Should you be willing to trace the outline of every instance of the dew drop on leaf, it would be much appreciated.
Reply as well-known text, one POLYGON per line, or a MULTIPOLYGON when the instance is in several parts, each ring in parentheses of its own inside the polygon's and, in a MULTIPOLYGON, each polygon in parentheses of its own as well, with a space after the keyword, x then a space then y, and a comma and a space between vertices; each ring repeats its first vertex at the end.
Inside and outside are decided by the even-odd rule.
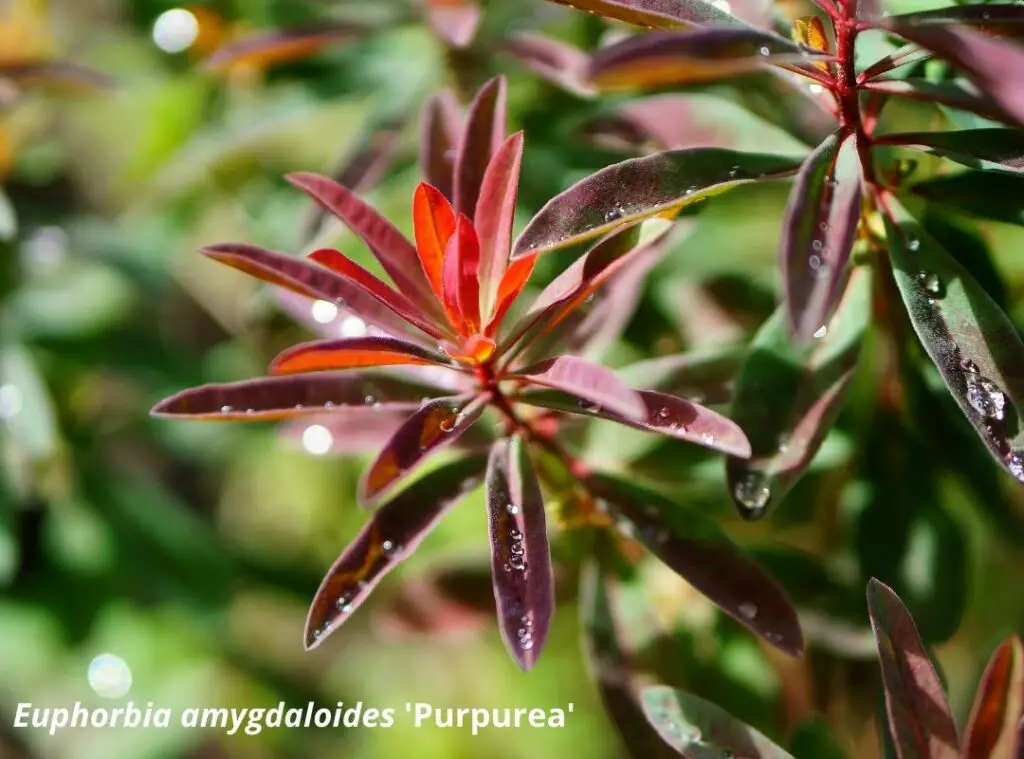
POLYGON ((908 235, 906 239, 906 244, 907 248, 911 251, 917 251, 920 247, 920 240, 912 235, 908 235))
POLYGON ((758 472, 749 472, 735 483, 733 492, 738 503, 752 512, 751 516, 762 512, 770 499, 770 490, 767 486, 765 476, 758 472))
POLYGON ((233 407, 229 405, 225 405, 221 407, 221 413, 229 413, 233 411, 233 407))
POLYGON ((759 51, 762 56, 768 56, 770 52, 769 48, 766 46, 761 46, 759 51))
POLYGON ((816 339, 821 339, 825 337, 827 333, 827 326, 823 324, 820 328, 813 333, 813 337, 816 339))
POLYGON ((510 503, 506 505, 506 510, 509 514, 513 516, 518 515, 520 510, 518 505, 510 503))
POLYGON ((1024 456, 1018 451, 1011 451, 1006 460, 1008 468, 1012 475, 1019 481, 1024 482, 1024 456))
POLYGON ((925 291, 934 296, 941 296, 943 291, 942 282, 936 273, 928 272, 922 272, 917 276, 920 282, 925 291))
POLYGON ((971 407, 983 417, 999 421, 1004 418, 1004 410, 1006 403, 1006 396, 998 386, 990 380, 980 375, 971 373, 966 376, 967 389, 966 398, 971 407))
POLYGON ((756 617, 758 610, 756 604, 749 602, 744 602, 738 605, 738 612, 746 619, 751 620, 756 617))

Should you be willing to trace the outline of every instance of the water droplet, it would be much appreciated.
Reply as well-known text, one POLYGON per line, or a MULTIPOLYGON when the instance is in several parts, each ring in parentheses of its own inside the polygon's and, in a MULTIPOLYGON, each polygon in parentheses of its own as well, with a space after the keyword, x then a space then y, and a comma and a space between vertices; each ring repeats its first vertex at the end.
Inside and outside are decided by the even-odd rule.
POLYGON ((715 435, 708 433, 701 433, 701 441, 708 445, 712 445, 715 443, 716 439, 715 435))
POLYGON ((1006 396, 998 386, 990 380, 980 375, 974 374, 966 374, 967 391, 966 395, 969 405, 984 418, 1000 421, 1004 419, 1004 410, 1006 403, 1006 396))
POLYGON ((610 222, 620 218, 626 213, 622 206, 614 206, 606 211, 604 214, 604 218, 605 222, 610 222))
POLYGON ((738 605, 738 612, 746 619, 751 620, 756 617, 758 610, 756 604, 749 602, 744 602, 738 605))
POLYGON ((372 406, 376 402, 376 398, 372 395, 366 395, 364 398, 364 404, 368 406, 372 406))
POLYGON ((324 409, 326 410, 330 410, 334 408, 335 408, 335 406, 334 402, 330 401, 326 401, 324 404, 324 409))
POLYGON ((1024 482, 1024 456, 1018 451, 1011 451, 1006 460, 1009 471, 1018 481, 1024 482))
POLYGON ((751 471, 742 476, 734 485, 733 494, 739 504, 750 512, 744 516, 756 518, 762 514, 770 499, 771 494, 766 482, 765 476, 759 472, 751 471))
POLYGON ((527 565, 522 555, 512 555, 509 560, 508 563, 511 568, 520 571, 525 571, 527 565))
POLYGON ((738 175, 740 168, 738 165, 734 165, 729 169, 728 175, 730 178, 734 178, 738 175))
POLYGON ((233 407, 230 405, 223 405, 221 408, 221 413, 226 413, 224 414, 230 413, 233 411, 233 407))
POLYGON ((510 538, 515 541, 519 541, 523 539, 523 533, 515 529, 512 529, 509 534, 510 538))
POLYGON ((506 509, 507 513, 514 516, 520 514, 520 507, 515 504, 510 503, 506 505, 506 509))
POLYGON ((306 427, 302 434, 302 446, 310 454, 319 456, 327 454, 333 447, 334 440, 332 432, 327 428, 321 425, 315 424, 306 427))
POLYGON ((821 269, 822 265, 822 259, 817 255, 811 255, 808 260, 808 263, 811 270, 816 272, 821 269))
POLYGON ((591 293, 586 297, 584 302, 587 303, 592 303, 595 299, 596 295, 595 293, 591 293))
POLYGON ((812 240, 812 249, 816 251, 821 251, 823 247, 823 242, 820 240, 812 240))
POLYGON ((384 540, 381 545, 381 549, 387 556, 397 556, 402 550, 400 546, 390 540, 384 540))
POLYGON ((813 333, 813 337, 816 339, 820 339, 824 338, 827 334, 827 326, 823 324, 820 328, 813 333))
POLYGON ((658 417, 662 419, 668 418, 671 413, 670 409, 667 407, 662 407, 658 412, 658 417))
POLYGON ((761 46, 759 51, 762 56, 768 56, 770 53, 769 47, 765 46, 761 46))
POLYGON ((580 399, 577 404, 579 408, 583 410, 591 413, 595 413, 600 412, 601 408, 600 404, 593 403, 589 401, 584 399, 580 399))
POLYGON ((942 282, 936 273, 928 272, 922 272, 918 274, 918 279, 925 291, 934 296, 941 296, 943 291, 942 282))
POLYGON ((975 374, 979 373, 979 368, 975 362, 969 359, 960 359, 960 366, 963 371, 970 373, 975 374))
POLYGON ((777 448, 780 453, 784 453, 788 450, 790 442, 789 436, 784 433, 779 436, 777 442, 777 448))
POLYGON ((920 240, 916 237, 912 235, 908 235, 906 238, 906 245, 909 251, 917 251, 920 247, 920 240))

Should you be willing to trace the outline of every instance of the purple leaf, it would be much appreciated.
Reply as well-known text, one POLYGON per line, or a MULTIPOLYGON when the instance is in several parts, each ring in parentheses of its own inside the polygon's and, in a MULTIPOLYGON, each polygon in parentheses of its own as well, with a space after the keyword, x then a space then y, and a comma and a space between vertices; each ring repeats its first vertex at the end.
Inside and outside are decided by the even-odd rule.
POLYGON ((482 183, 491 158, 506 139, 506 113, 507 87, 505 77, 499 76, 488 81, 477 93, 469 108, 455 163, 454 178, 455 211, 470 216, 476 209, 482 183))
POLYGON ((938 26, 936 27, 957 26, 967 27, 992 36, 1004 36, 1018 38, 1024 36, 1024 7, 1014 4, 985 3, 977 5, 958 5, 898 15, 886 20, 897 24, 921 27, 938 26))
POLYGON ((1024 174, 1024 137, 1019 130, 995 128, 982 128, 945 132, 896 133, 876 138, 876 144, 894 145, 933 153, 973 168, 1005 170, 1024 174))
POLYGON ((968 725, 963 742, 962 759, 1020 759, 1024 748, 1024 669, 1024 645, 1018 636, 1011 636, 1003 642, 992 656, 979 684, 968 725))
POLYGON ((425 106, 422 118, 422 130, 420 140, 420 164, 425 181, 437 189, 451 202, 454 198, 454 164, 462 128, 458 104, 454 94, 446 89, 432 96, 425 106))
POLYGON ((647 718, 666 743, 687 759, 705 759, 709 757, 742 757, 746 759, 793 759, 793 757, 756 730, 714 704, 687 693, 666 686, 659 685, 645 688, 642 697, 642 705, 647 718))
POLYGON ((690 26, 746 27, 742 21, 712 4, 701 0, 552 0, 556 3, 621 21, 646 27, 663 28, 676 28, 690 26))
POLYGON ((392 223, 361 200, 355 193, 326 177, 308 173, 293 173, 285 177, 291 184, 307 193, 328 212, 334 215, 362 239, 403 295, 407 297, 429 315, 441 317, 440 305, 434 295, 420 264, 416 249, 392 223))
POLYGON ((454 442, 478 420, 490 399, 486 396, 466 396, 441 398, 428 401, 399 428, 364 474, 359 489, 361 500, 368 505, 375 504, 434 451, 454 442))
POLYGON ((446 464, 426 475, 409 488, 381 507, 327 573, 313 600, 306 623, 305 644, 307 649, 316 648, 332 630, 336 630, 366 598, 380 580, 413 552, 440 519, 455 502, 477 486, 485 465, 483 457, 475 457, 446 464))
POLYGON ((544 361, 516 372, 512 377, 524 379, 531 383, 567 393, 586 402, 627 418, 644 419, 648 411, 640 395, 629 388, 609 369, 574 356, 559 356, 544 361))
POLYGON ((867 587, 868 608, 878 648, 889 724, 898 759, 957 759, 959 753, 957 732, 943 688, 918 633, 912 617, 895 592, 877 580, 872 578, 867 587))
MULTIPOLYGON (((293 257, 251 245, 239 243, 226 243, 205 247, 202 252, 213 259, 263 280, 286 288, 294 292, 335 305, 341 304, 368 322, 391 334, 411 334, 416 340, 424 341, 423 334, 438 333, 435 329, 426 329, 409 321, 406 316, 359 284, 306 260, 293 257)), ((411 304, 402 309, 408 311, 411 304)))
POLYGON ((887 28, 929 50, 961 69, 974 84, 1019 124, 1024 123, 1024 50, 1018 45, 989 37, 979 32, 963 28, 928 25, 919 26, 897 17, 890 17, 884 21, 887 28))
POLYGON ((203 64, 210 69, 225 69, 238 65, 265 67, 306 58, 329 46, 354 39, 362 30, 346 24, 325 28, 321 25, 318 29, 270 30, 259 31, 233 41, 214 52, 203 64))
POLYGON ((574 397, 552 391, 528 391, 515 398, 519 402, 570 413, 596 417, 613 421, 638 429, 661 434, 734 456, 746 458, 751 454, 750 444, 741 428, 727 418, 698 404, 669 395, 650 391, 638 391, 646 407, 645 419, 638 421, 629 419, 603 409, 588 405, 581 406, 574 397))
POLYGON ((714 522, 696 510, 674 502, 657 493, 607 475, 593 475, 584 482, 593 495, 604 501, 612 514, 625 519, 635 527, 637 537, 652 553, 723 610, 777 648, 791 655, 800 655, 803 650, 803 639, 794 606, 783 590, 767 572, 726 536, 714 522))
POLYGON ((325 373, 307 376, 262 378, 222 384, 209 384, 183 391, 162 401, 153 408, 152 415, 167 417, 184 417, 214 420, 255 420, 278 419, 304 414, 313 414, 347 406, 362 406, 377 407, 383 410, 416 409, 425 397, 429 397, 434 389, 429 386, 375 374, 334 374, 325 373))
POLYGON ((482 15, 480 6, 472 0, 427 0, 427 19, 431 26, 446 43, 455 48, 463 48, 470 44, 476 34, 482 15))
POLYGON ((1015 119, 989 98, 966 89, 952 82, 933 82, 923 79, 881 79, 867 82, 861 87, 868 92, 931 102, 940 103, 949 107, 973 113, 989 119, 1011 124, 1015 123, 1015 119))
POLYGON ((660 153, 612 165, 586 178, 548 202, 529 223, 513 247, 513 258, 570 246, 629 223, 674 210, 745 183, 772 179, 793 174, 801 163, 791 158, 742 152, 716 148, 695 148, 660 153))
POLYGON ((693 30, 653 32, 629 38, 599 50, 592 58, 587 78, 603 91, 628 90, 705 82, 733 77, 765 65, 800 64, 829 58, 776 35, 747 28, 702 28, 693 30))
POLYGON ((520 32, 512 35, 503 43, 502 49, 511 55, 535 74, 577 95, 586 96, 593 94, 593 90, 586 82, 586 72, 591 58, 582 50, 559 40, 535 32, 520 32))
POLYGON ((931 57, 931 53, 920 49, 916 44, 908 44, 885 56, 869 66, 858 75, 858 82, 865 82, 874 79, 902 66, 914 64, 931 57))
POLYGON ((785 298, 791 331, 800 339, 809 340, 818 329, 828 321, 843 283, 861 212, 861 171, 853 135, 842 141, 836 132, 812 153, 802 166, 790 195, 782 230, 780 248, 785 298))
POLYGON ((538 481, 522 440, 517 437, 496 442, 492 448, 488 464, 486 483, 489 518, 493 582, 499 624, 507 649, 523 670, 531 669, 543 648, 554 611, 554 589, 543 499, 538 481))
POLYGON ((508 264, 523 149, 523 132, 518 132, 507 139, 495 153, 484 174, 474 216, 474 226, 479 237, 480 251, 479 279, 481 296, 481 310, 486 324, 497 299, 499 287, 508 264))
POLYGON ((749 459, 729 458, 726 468, 729 491, 742 517, 749 520, 761 519, 782 500, 813 459, 839 411, 859 356, 862 342, 871 318, 871 281, 869 268, 859 267, 851 276, 842 300, 833 318, 817 332, 811 344, 794 345, 789 338, 786 315, 780 310, 762 326, 754 338, 737 380, 729 416, 749 435, 753 454, 749 459))

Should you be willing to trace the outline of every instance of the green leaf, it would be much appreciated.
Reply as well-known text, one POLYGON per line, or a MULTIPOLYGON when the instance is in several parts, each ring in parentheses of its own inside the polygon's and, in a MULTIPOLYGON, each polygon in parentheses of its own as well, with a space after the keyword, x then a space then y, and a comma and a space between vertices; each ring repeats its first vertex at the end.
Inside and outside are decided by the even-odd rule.
POLYGON ((794 345, 788 340, 786 317, 782 309, 776 312, 755 336, 750 352, 740 372, 729 416, 748 433, 754 454, 749 460, 730 458, 727 462, 727 476, 730 492, 742 516, 748 519, 759 519, 780 502, 814 457, 838 412, 858 358, 862 339, 870 321, 871 279, 869 270, 861 267, 854 270, 836 312, 828 325, 815 333, 815 340, 807 345, 794 345))
POLYGON ((1001 172, 966 171, 955 175, 937 178, 916 184, 911 188, 912 192, 932 202, 982 218, 1012 224, 1024 225, 1024 177, 1001 172))
POLYGON ((895 145, 939 155, 972 168, 1002 170, 1017 173, 1024 172, 1024 135, 1020 130, 997 128, 982 128, 945 132, 901 133, 886 135, 878 140, 879 144, 895 145))
POLYGON ((1024 408, 1024 376, 1019 369, 1024 363, 1024 344, 1007 316, 961 264, 946 252, 895 199, 889 201, 885 222, 894 276, 918 337, 966 417, 994 457, 1015 478, 1024 483, 1024 432, 1020 408, 1024 408))

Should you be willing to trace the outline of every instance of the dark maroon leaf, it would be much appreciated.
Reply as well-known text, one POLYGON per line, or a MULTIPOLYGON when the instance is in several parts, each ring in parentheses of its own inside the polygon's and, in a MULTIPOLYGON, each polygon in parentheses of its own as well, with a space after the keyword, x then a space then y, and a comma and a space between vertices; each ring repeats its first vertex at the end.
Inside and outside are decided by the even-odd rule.
MULTIPOLYGON (((220 262, 263 280, 309 297, 325 301, 337 307, 343 306, 386 332, 396 335, 407 335, 424 342, 423 334, 440 334, 435 328, 425 329, 409 321, 406 316, 359 284, 308 261, 250 245, 238 243, 225 243, 206 247, 201 252, 220 262)), ((402 309, 406 311, 413 307, 409 305, 402 309)))
POLYGON ((581 405, 576 397, 553 391, 528 391, 517 397, 517 401, 545 408, 606 419, 638 429, 662 434, 735 456, 747 458, 750 454, 750 445, 743 431, 729 419, 698 404, 669 395, 650 391, 638 391, 646 407, 646 417, 640 421, 629 419, 587 403, 581 405))
POLYGON ((895 199, 889 199, 885 221, 891 262, 895 279, 918 337, 968 421, 1001 466, 1019 481, 1024 482, 1024 427, 1021 414, 1024 409, 1024 377, 1019 369, 1024 363, 1024 344, 1010 319, 962 265, 938 244, 895 199))
POLYGON ((594 475, 586 480, 587 487, 614 515, 624 518, 636 528, 637 537, 651 552, 722 609, 777 648, 792 655, 800 655, 803 650, 803 638, 793 604, 772 577, 724 534, 716 524, 700 512, 666 498, 660 494, 607 475, 594 475))
POLYGON ((807 341, 828 320, 847 274, 846 270, 861 213, 861 174, 854 135, 842 141, 838 131, 814 151, 802 166, 790 195, 782 230, 780 249, 785 301, 791 330, 796 337, 807 341))
POLYGON ((895 145, 930 152, 947 158, 961 164, 975 168, 998 169, 1020 173, 1024 173, 1024 136, 1018 129, 982 128, 947 132, 928 132, 888 134, 876 139, 877 144, 895 145))
POLYGON ((516 372, 513 376, 541 386, 568 393, 583 401, 624 417, 634 419, 644 419, 648 411, 640 395, 629 388, 609 369, 574 356, 559 356, 541 362, 516 372))
POLYGON ((482 14, 480 6, 473 0, 427 0, 427 19, 434 30, 450 45, 457 48, 465 47, 472 41, 478 29, 482 14))
POLYGON ((512 233, 523 150, 523 132, 518 132, 507 139, 495 153, 484 175, 474 217, 474 226, 478 234, 480 247, 479 282, 485 325, 496 304, 500 285, 504 276, 509 259, 512 233))
POLYGON ((899 759, 957 759, 959 753, 957 732, 944 691, 910 614, 897 595, 878 580, 871 579, 867 591, 869 612, 878 647, 889 724, 899 759))
POLYGON ((503 43, 502 49, 514 57, 534 73, 562 87, 568 91, 584 96, 592 94, 592 89, 585 81, 590 57, 580 49, 556 39, 535 32, 521 32, 512 35, 503 43))
POLYGON ((698 0, 551 0, 556 3, 610 18, 646 27, 663 28, 675 28, 693 25, 700 26, 745 27, 743 22, 712 4, 698 0))
POLYGON ((869 66, 858 75, 858 82, 864 82, 869 81, 905 65, 910 65, 931 57, 931 53, 923 50, 915 44, 908 44, 885 56, 869 66))
POLYGON ((742 757, 746 759, 793 759, 793 757, 756 730, 714 704, 687 693, 661 685, 646 687, 642 694, 642 705, 647 718, 666 743, 687 759, 709 759, 713 757, 742 757))
POLYGON ((491 158, 506 139, 506 111, 507 87, 505 77, 499 76, 488 81, 477 93, 469 108, 455 162, 454 177, 455 211, 470 216, 476 209, 482 183, 491 158))
POLYGON ((629 38, 601 49, 592 56, 587 78, 601 90, 610 91, 699 83, 732 77, 766 65, 801 64, 825 57, 774 34, 747 28, 703 28, 690 30, 654 32, 629 38))
POLYGON ((543 648, 554 611, 554 589, 543 499, 538 481, 522 440, 517 437, 495 442, 489 458, 486 481, 494 591, 500 629, 507 648, 514 659, 525 670, 531 669, 543 648))
POLYGON ((573 245, 629 223, 674 210, 745 183, 772 179, 792 174, 799 168, 800 162, 791 158, 742 152, 716 148, 696 148, 665 152, 612 165, 586 178, 548 202, 530 222, 513 247, 513 258, 573 245))
POLYGON ((441 398, 428 401, 399 428, 364 474, 359 490, 362 501, 369 505, 376 503, 434 451, 455 441, 477 421, 485 408, 488 400, 487 396, 467 396, 441 398))
POLYGON ((433 293, 420 264, 416 249, 392 224, 374 209, 362 201, 355 193, 326 177, 308 173, 293 173, 285 177, 291 184, 307 193, 328 212, 334 215, 362 239, 401 292, 427 313, 438 318, 441 314, 440 305, 433 293))
POLYGON ((267 30, 256 32, 233 41, 219 49, 205 61, 205 67, 213 69, 224 69, 238 65, 248 65, 266 67, 306 58, 329 46, 355 38, 362 30, 350 25, 337 25, 329 28, 322 25, 315 29, 267 30))
POLYGON ((1024 726, 1024 645, 1018 636, 1010 636, 996 651, 991 658, 979 684, 963 743, 962 759, 1019 759, 1024 748, 1024 736, 1021 732, 1024 726))
POLYGON ((413 552, 445 513, 457 500, 477 486, 485 465, 484 457, 474 457, 445 464, 428 474, 379 509, 357 537, 342 554, 325 576, 313 600, 306 623, 305 642, 307 650, 319 646, 330 632, 338 628, 365 599, 383 577, 413 552))
POLYGON ((987 36, 979 32, 964 28, 930 25, 916 25, 898 17, 885 18, 887 28, 956 65, 990 98, 1019 124, 1024 122, 1024 47, 987 36))
POLYGON ((302 414, 314 414, 347 406, 367 406, 389 411, 399 409, 415 410, 424 398, 432 395, 436 389, 426 385, 375 374, 322 373, 307 376, 262 378, 223 384, 209 384, 183 391, 157 404, 151 413, 157 416, 184 417, 215 420, 254 420, 279 419, 302 414))
POLYGON ((954 26, 964 26, 993 36, 1024 37, 1024 7, 1017 4, 984 3, 976 5, 956 5, 894 16, 891 20, 895 24, 923 27, 935 26, 939 27, 954 26))
POLYGON ((461 117, 455 95, 447 88, 432 96, 425 106, 422 118, 422 130, 420 140, 420 163, 425 181, 437 189, 450 201, 454 201, 454 168, 461 131, 461 117))
POLYGON ((871 272, 865 267, 858 267, 852 274, 841 303, 831 321, 817 332, 813 343, 796 345, 789 339, 786 315, 781 310, 765 323, 754 338, 737 380, 730 416, 749 436, 753 453, 749 459, 729 458, 726 468, 729 490, 741 515, 748 520, 760 519, 782 500, 813 459, 839 411, 859 356, 861 345, 871 317, 871 272))
POLYGON ((1016 121, 991 99, 966 89, 952 82, 933 82, 923 79, 881 79, 864 83, 863 89, 870 92, 892 96, 940 103, 947 106, 979 115, 992 120, 1013 124, 1016 121))
POLYGON ((1011 224, 1024 225, 1024 206, 1020 202, 1024 189, 1024 177, 1016 173, 981 171, 965 171, 957 174, 937 177, 914 185, 911 191, 931 202, 985 219, 990 219, 1011 224))

